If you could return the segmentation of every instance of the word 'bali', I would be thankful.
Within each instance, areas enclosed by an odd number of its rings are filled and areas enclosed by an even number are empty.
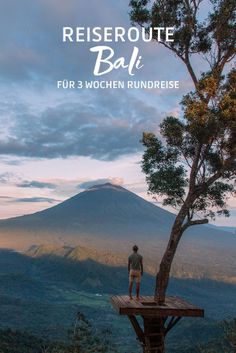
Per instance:
[[[142,56],[138,47],[134,46],[132,49],[132,53],[128,57],[121,56],[117,56],[114,49],[110,46],[102,45],[108,42],[115,42],[113,43],[122,42],[150,42],[154,39],[160,42],[173,42],[174,31],[174,27],[153,27],[148,31],[144,28],[131,27],[127,29],[123,27],[63,27],[63,42],[70,44],[74,42],[78,43],[89,42],[99,43],[101,44],[90,48],[91,52],[96,54],[96,59],[93,71],[94,76],[101,76],[109,73],[114,70],[121,69],[127,70],[130,76],[134,76],[136,71],[142,69],[144,65]]]

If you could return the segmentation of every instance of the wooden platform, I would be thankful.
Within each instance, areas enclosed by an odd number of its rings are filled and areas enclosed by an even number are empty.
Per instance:
[[[165,305],[161,306],[157,305],[154,301],[153,296],[141,296],[139,301],[134,299],[130,300],[129,296],[112,296],[110,300],[113,306],[118,312],[121,315],[126,315],[131,316],[136,315],[156,317],[166,317],[170,316],[175,317],[204,317],[204,310],[197,307],[180,298],[176,297],[167,297],[166,300]]]

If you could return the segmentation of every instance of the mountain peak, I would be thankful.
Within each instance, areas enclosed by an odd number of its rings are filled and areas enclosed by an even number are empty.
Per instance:
[[[87,190],[88,191],[92,191],[106,189],[111,189],[119,191],[126,191],[127,193],[127,190],[119,185],[108,182],[107,183],[94,185]]]

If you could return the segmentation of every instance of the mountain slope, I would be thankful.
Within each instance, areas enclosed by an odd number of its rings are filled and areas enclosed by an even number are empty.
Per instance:
[[[84,234],[101,235],[112,238],[118,236],[125,239],[128,237],[132,240],[140,237],[143,238],[165,239],[169,232],[174,219],[174,215],[167,211],[150,203],[124,188],[107,183],[107,184],[95,186],[53,207],[33,214],[0,221],[0,232],[9,230],[20,231],[20,230],[34,232],[50,232],[63,233],[80,235]],[[228,242],[236,238],[217,227],[203,227],[192,227],[191,234],[198,234],[198,237],[205,238],[205,234],[200,233],[207,233],[207,237],[214,236],[218,238],[223,239],[222,235],[227,237]]]
[[[170,225],[175,217],[170,213],[146,201],[134,194],[119,186],[108,184],[96,186],[69,199],[56,206],[34,214],[0,221],[0,245],[12,246],[11,239],[15,239],[16,243],[23,242],[25,246],[36,243],[53,242],[55,241],[73,243],[82,239],[89,240],[125,240],[130,239],[132,242],[144,239],[144,237],[166,239]],[[27,237],[29,241],[25,241]]]
[[[165,230],[175,217],[172,214],[158,207],[157,207],[125,189],[119,186],[115,186],[110,184],[105,184],[90,188],[86,191],[82,192],[67,200],[53,207],[37,213],[30,215],[0,221],[0,227],[23,227],[30,228],[37,225],[44,229],[48,228],[51,229],[68,229],[75,232],[82,231],[96,233],[101,230],[104,233],[114,232],[114,227],[126,227],[126,231],[135,228],[141,233],[140,226],[143,230],[147,224],[156,231],[156,225],[158,224],[160,230]]]
[[[64,246],[75,247],[79,245],[94,249],[101,255],[96,254],[95,259],[104,257],[104,252],[122,253],[126,257],[134,243],[138,243],[142,253],[145,257],[145,262],[148,269],[155,269],[162,255],[168,240],[170,230],[174,219],[174,215],[148,202],[122,187],[109,184],[95,186],[53,207],[34,214],[0,221],[0,247],[9,247],[17,249],[25,249],[33,245],[50,244],[59,248]],[[223,280],[229,278],[232,283],[236,281],[235,275],[236,265],[235,261],[236,239],[235,235],[212,226],[194,226],[184,234],[173,265],[178,264],[175,270],[185,277],[219,277]],[[110,256],[106,263],[114,264],[114,257]],[[221,253],[227,253],[227,257],[223,257]]]
[[[39,336],[57,340],[68,339],[68,330],[72,324],[78,311],[84,313],[96,329],[110,329],[113,333],[115,342],[124,347],[123,353],[132,352],[129,348],[134,346],[135,336],[128,321],[118,316],[109,303],[109,295],[120,293],[127,293],[127,269],[121,267],[105,266],[93,261],[79,261],[75,262],[59,256],[43,255],[42,247],[39,255],[38,251],[36,257],[32,257],[6,250],[0,250],[0,322],[1,328],[10,327],[15,330],[28,331]],[[212,337],[220,334],[213,320],[235,317],[236,313],[236,307],[235,286],[211,281],[187,280],[170,279],[169,295],[177,295],[205,309],[206,316],[205,320],[190,319],[182,320],[173,332],[172,345],[169,350],[174,353],[185,352],[187,339],[189,339],[188,346],[192,347],[194,342],[199,345],[200,339],[207,340]],[[142,282],[141,293],[152,295],[154,288],[154,279],[145,273]],[[176,344],[179,337],[185,337],[181,342],[181,346],[178,350]],[[81,250],[84,255],[86,249]],[[11,348],[8,353],[12,353]]]

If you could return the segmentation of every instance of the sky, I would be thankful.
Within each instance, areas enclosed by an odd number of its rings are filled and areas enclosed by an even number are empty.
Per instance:
[[[95,55],[88,50],[95,44],[87,43],[62,43],[62,26],[97,27],[121,26],[126,28],[130,27],[128,1],[124,0],[89,0],[33,0],[0,0],[0,94],[1,100],[0,113],[0,218],[6,218],[38,211],[52,206],[97,183],[111,182],[121,185],[147,199],[153,201],[147,193],[147,185],[140,166],[143,150],[140,142],[142,131],[152,131],[159,135],[159,123],[168,115],[181,116],[180,100],[182,96],[191,90],[192,83],[184,65],[170,52],[156,43],[129,43],[112,43],[115,59],[123,56],[128,64],[134,45],[138,47],[143,59],[143,68],[136,71],[132,78],[125,69],[117,69],[106,75],[103,80],[179,80],[180,88],[176,90],[163,90],[159,89],[147,90],[86,89],[74,90],[57,89],[57,80],[97,80],[93,74]],[[236,226],[236,201],[231,198],[228,203],[231,214],[230,219],[218,218],[215,224]],[[194,63],[198,73],[205,66],[197,59]],[[159,207],[162,200],[157,200]]]

